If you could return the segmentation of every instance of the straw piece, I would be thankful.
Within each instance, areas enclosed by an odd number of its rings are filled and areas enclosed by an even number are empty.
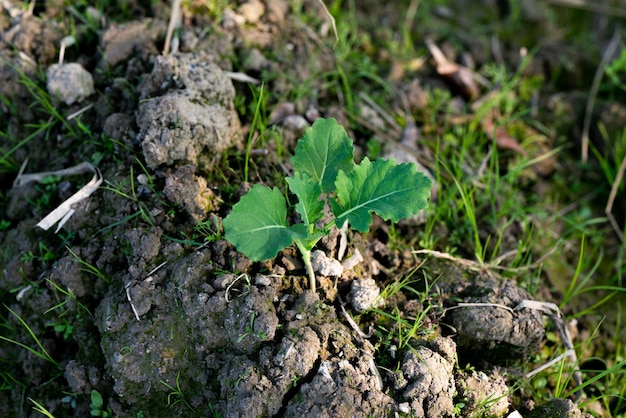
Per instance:
[[[76,204],[90,196],[100,185],[103,181],[102,175],[98,169],[88,162],[84,162],[72,167],[55,171],[26,174],[21,174],[25,165],[23,165],[18,176],[13,183],[13,187],[21,187],[32,182],[41,182],[43,178],[51,176],[64,176],[80,174],[90,171],[94,173],[93,178],[82,188],[62,203],[35,226],[47,230],[58,222],[60,223],[55,231],[56,234],[60,229],[75,212],[74,208]]]

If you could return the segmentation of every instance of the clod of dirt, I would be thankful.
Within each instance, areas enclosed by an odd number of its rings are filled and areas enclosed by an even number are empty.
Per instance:
[[[316,250],[311,253],[311,263],[313,270],[323,276],[330,277],[340,277],[343,273],[343,267],[341,263],[337,260],[326,256],[324,252],[320,250]]]
[[[188,165],[176,168],[173,172],[168,172],[163,192],[167,199],[183,207],[190,216],[197,221],[201,220],[205,217],[207,212],[217,209],[217,205],[218,199],[210,188],[209,190],[205,177],[194,176],[195,167]]]
[[[195,382],[206,381],[206,372],[196,366],[203,361],[198,350],[189,350],[196,345],[194,335],[190,328],[190,324],[180,312],[186,308],[180,294],[183,285],[177,280],[183,276],[193,283],[200,279],[209,267],[208,258],[210,254],[196,252],[184,259],[153,274],[152,279],[138,282],[133,288],[131,299],[135,307],[144,311],[144,317],[137,321],[124,291],[112,290],[104,298],[96,311],[96,321],[102,336],[100,343],[107,367],[115,382],[113,388],[129,405],[136,404],[149,410],[150,400],[148,393],[167,390],[163,383],[175,384],[178,374],[188,381]],[[154,231],[146,231],[145,233],[129,234],[128,239],[138,247],[136,253],[144,249],[158,248],[154,242]],[[168,275],[173,278],[172,289],[167,289],[163,282]],[[193,296],[193,302],[200,308],[205,305],[198,302],[198,294]],[[148,254],[142,263],[152,259],[153,254]],[[181,290],[176,291],[177,285]]]
[[[337,321],[335,310],[320,302],[319,295],[306,290],[295,302],[292,309],[285,311],[285,318],[288,322],[287,329],[290,335],[299,335],[303,329],[311,328],[320,340],[318,356],[321,362],[314,375],[309,377],[310,381],[301,385],[293,398],[287,401],[284,416],[307,416],[326,417],[349,416],[357,417],[374,416],[384,416],[395,410],[395,402],[384,393],[380,377],[375,365],[372,350],[366,346],[360,347],[354,342],[351,330]]]
[[[223,405],[216,406],[222,410],[225,417],[232,418],[239,418],[269,416],[275,415],[281,407],[281,395],[278,389],[266,375],[257,367],[256,363],[245,356],[234,356],[228,358],[216,377],[222,384],[221,398],[230,400]]]
[[[10,243],[3,254],[5,263],[0,272],[0,278],[3,285],[8,289],[13,289],[24,284],[24,277],[34,277],[34,269],[33,264],[25,261],[22,256],[25,253],[36,246],[35,236],[32,231],[34,227],[35,221],[24,221],[25,227],[16,229],[9,230],[3,238],[3,242]]]
[[[470,418],[474,417],[495,416],[504,416],[507,412],[509,407],[508,396],[509,389],[504,379],[497,371],[489,375],[481,371],[472,371],[468,373],[461,371],[457,371],[455,378],[458,395],[463,398],[465,406],[463,408],[462,415]]]
[[[289,6],[287,2],[283,0],[266,0],[266,12],[267,18],[270,22],[275,23],[282,23],[285,19],[285,17],[289,10]]]
[[[141,275],[146,273],[154,267],[148,264],[159,254],[161,247],[160,239],[163,232],[160,228],[156,227],[151,228],[135,229],[128,230],[124,235],[130,249],[131,253],[129,257],[129,262],[130,266],[129,270],[134,279],[146,278]]]
[[[221,383],[221,399],[229,400],[217,406],[223,408],[225,417],[245,417],[268,416],[276,415],[282,406],[284,396],[295,382],[310,372],[319,354],[321,346],[319,339],[314,331],[308,327],[304,327],[298,333],[286,336],[282,341],[275,355],[271,349],[263,349],[260,354],[261,360],[257,363],[244,356],[233,356],[227,359],[226,365],[219,370],[218,378]]]
[[[0,61],[0,95],[14,101],[19,97],[23,98],[28,97],[28,90],[23,84],[19,83],[20,76],[19,72],[32,77],[33,70],[33,66],[25,60],[19,58],[10,58],[3,50],[0,54],[2,58]]]
[[[569,399],[565,399],[553,398],[545,404],[538,407],[531,412],[528,416],[528,418],[542,418],[546,417],[557,418],[591,418],[592,414],[582,413],[576,405]]]
[[[153,169],[161,165],[171,165],[176,162],[198,166],[201,153],[207,153],[209,157],[214,158],[221,152],[235,143],[239,135],[240,125],[233,101],[235,92],[231,81],[218,66],[212,63],[212,57],[203,53],[156,57],[153,72],[143,80],[141,87],[141,100],[136,118],[137,125],[141,128],[138,137],[141,142],[147,165]]]
[[[377,377],[371,373],[367,356],[362,356],[349,361],[345,359],[334,358],[323,362],[311,382],[303,385],[296,400],[289,404],[284,416],[305,417],[321,417],[325,418],[340,417],[364,417],[373,416],[382,417],[390,415],[396,408],[394,400],[378,389]]]
[[[79,63],[60,64],[52,64],[46,71],[47,81],[47,90],[51,97],[59,100],[70,106],[76,102],[80,102],[89,96],[95,93],[93,77]]]
[[[84,394],[89,393],[92,388],[101,380],[100,371],[94,366],[87,367],[76,360],[71,360],[65,367],[64,375],[73,391],[78,394]]]
[[[499,280],[489,277],[478,277],[473,280],[463,280],[457,283],[442,286],[452,293],[464,303],[477,304],[472,306],[463,306],[450,310],[444,319],[457,331],[457,344],[467,353],[489,361],[499,362],[517,358],[537,351],[545,334],[543,317],[536,311],[527,309],[518,311],[512,311],[522,300],[530,299],[530,295],[510,280]]]
[[[52,61],[56,56],[58,46],[63,35],[60,26],[56,20],[40,19],[33,15],[24,13],[19,19],[13,20],[18,23],[3,34],[0,43],[8,46],[8,49],[13,49],[22,52],[43,66]]]
[[[136,21],[121,25],[113,24],[103,33],[101,41],[102,47],[104,51],[103,61],[100,66],[103,67],[112,68],[125,61],[137,56],[144,57],[153,56],[159,53],[156,43],[157,39],[164,38],[168,26],[164,22],[157,20],[147,19],[142,21]]]
[[[261,51],[257,48],[253,48],[244,56],[242,64],[243,68],[246,72],[253,71],[260,72],[260,71],[268,69],[272,67],[273,63],[265,57]]]
[[[451,416],[455,410],[453,401],[455,390],[453,371],[455,361],[456,345],[451,338],[438,337],[429,347],[423,346],[418,347],[414,350],[410,350],[405,354],[401,368],[402,376],[399,381],[403,382],[399,388],[403,390],[403,396],[409,402],[411,416],[420,417],[436,417]]]
[[[80,264],[76,262],[76,258],[69,256],[64,256],[55,264],[50,275],[50,277],[56,280],[65,288],[79,298],[85,296],[93,287],[93,279],[86,276],[81,270]]]
[[[383,300],[379,299],[380,289],[374,279],[368,278],[370,279],[359,279],[352,281],[351,288],[348,299],[351,303],[354,310],[361,312],[383,305]]]

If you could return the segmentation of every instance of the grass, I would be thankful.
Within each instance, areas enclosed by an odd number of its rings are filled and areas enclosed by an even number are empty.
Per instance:
[[[93,276],[98,279],[102,280],[106,283],[110,283],[110,281],[98,268],[91,264],[86,261],[80,257],[70,248],[66,246],[66,249],[70,254],[82,267],[81,271]],[[75,296],[69,291],[64,291],[54,284],[53,285],[60,291],[75,300]],[[87,310],[88,314],[90,312]]]
[[[585,166],[572,161],[576,153],[565,139],[546,128],[541,114],[534,114],[533,96],[555,89],[568,73],[567,56],[553,68],[551,80],[529,73],[539,51],[533,51],[514,69],[493,61],[477,69],[489,82],[493,95],[474,109],[458,109],[448,88],[425,87],[426,106],[411,112],[422,130],[419,158],[435,157],[427,163],[438,184],[438,198],[427,211],[425,224],[410,229],[392,228],[389,238],[396,250],[419,248],[442,252],[475,263],[480,269],[514,279],[535,298],[537,289],[549,287],[568,320],[575,319],[592,331],[575,345],[584,381],[578,386],[571,381],[572,365],[565,360],[525,384],[520,384],[517,393],[541,401],[549,397],[573,397],[581,389],[588,395],[579,404],[584,408],[599,403],[605,411],[625,411],[623,320],[625,245],[617,240],[602,210],[606,193],[617,178],[626,150],[626,129],[615,133],[612,127],[597,125],[602,142],[591,148],[595,163]],[[460,52],[469,45],[457,34],[461,29],[480,37],[494,29],[504,44],[515,45],[516,32],[522,32],[525,39],[548,35],[527,33],[523,10],[513,3],[501,22],[481,22],[473,28],[463,27],[466,16],[459,14],[452,23],[441,16],[439,6],[451,7],[449,2],[401,2],[397,7],[407,7],[395,29],[377,21],[382,16],[370,16],[372,22],[364,22],[357,1],[329,1],[325,2],[337,22],[338,39],[318,37],[318,49],[310,54],[311,77],[303,81],[298,74],[284,96],[274,94],[271,83],[251,87],[245,101],[236,106],[249,129],[240,174],[224,160],[210,173],[212,182],[226,194],[235,192],[239,182],[252,180],[260,170],[253,157],[254,148],[275,145],[280,162],[287,160],[290,151],[280,143],[280,135],[267,126],[267,116],[273,105],[288,100],[314,99],[322,111],[338,103],[361,144],[369,143],[371,152],[380,154],[389,140],[376,137],[359,119],[364,101],[361,94],[369,96],[400,128],[406,124],[406,108],[398,107],[398,82],[388,81],[392,66],[404,70],[401,83],[423,74],[412,69],[416,61],[431,66],[422,39],[426,33]],[[0,123],[0,174],[16,174],[20,165],[16,158],[40,142],[51,143],[61,134],[89,142],[92,162],[126,161],[125,145],[101,136],[81,120],[70,122],[46,92],[41,68],[31,74],[15,66],[20,84],[30,96],[31,109],[37,116],[16,136],[4,121]],[[441,301],[432,292],[432,281],[421,283],[414,271],[385,286],[380,297],[390,304],[361,315],[361,319],[376,318],[379,353],[395,344],[397,350],[408,350],[415,341],[429,337],[434,328],[430,320],[438,315]],[[150,201],[140,199],[135,173],[145,173],[151,193],[159,198],[153,174],[136,158],[121,181],[107,179],[104,193],[131,202],[134,212],[99,230],[106,233],[134,220],[156,225]],[[70,305],[90,318],[89,309],[69,290],[50,280],[47,287],[59,299],[40,316],[62,338],[71,336]],[[545,151],[522,156],[500,148],[480,124],[493,111],[499,114],[497,122],[528,151],[547,138],[556,141]],[[59,368],[59,363],[47,352],[34,330],[13,310],[6,308],[30,341],[24,342],[3,333],[1,339]],[[183,239],[171,239],[195,247],[221,240],[220,212],[182,233]],[[59,250],[40,241],[37,247],[24,253],[22,262],[34,266],[38,273],[49,269]],[[602,85],[601,92],[619,99],[624,90],[623,73],[626,54],[622,54],[608,68],[611,84]],[[213,1],[203,6],[184,1],[188,13],[219,17],[229,2]],[[314,29],[328,23],[324,14],[307,13],[302,2],[294,2],[291,9]],[[555,358],[564,348],[555,341],[547,341],[541,353],[521,369]],[[400,293],[416,301],[424,308],[411,317],[393,302]],[[113,281],[67,248],[86,274],[109,285]],[[175,386],[161,381],[170,391],[166,400],[170,407],[185,401],[177,374]],[[553,157],[563,161],[552,176],[543,178],[533,170]],[[34,206],[45,207],[57,184],[51,180]],[[82,15],[83,3],[78,16],[72,17],[72,34],[82,22],[93,30],[96,23]],[[590,35],[576,36],[577,25],[565,25],[567,35],[578,46]],[[0,102],[9,115],[18,115],[19,110],[10,98],[0,96]],[[19,387],[13,375],[1,373],[2,387]],[[548,14],[549,22],[560,22],[569,16]],[[51,416],[42,405],[32,400],[36,412]],[[11,225],[2,212],[0,233]],[[243,337],[252,336],[253,315]],[[579,13],[567,12],[574,22],[582,19]],[[101,10],[111,11],[106,2],[95,5]],[[318,61],[329,58],[330,68],[319,65]],[[112,19],[131,15],[127,8]],[[469,114],[468,118],[459,122],[455,117]]]
[[[180,386],[180,372],[178,372],[176,376],[175,386],[173,386],[164,381],[160,381],[170,392],[167,397],[167,405],[172,408],[179,404],[183,405],[193,412],[194,408],[188,403],[182,390]]]
[[[88,317],[92,317],[91,313],[85,305],[81,303],[71,289],[65,289],[50,279],[46,278],[46,281],[49,286],[56,294],[57,300],[59,299],[58,294],[63,295],[64,300],[60,302],[48,309],[42,313],[45,315],[54,311],[58,311],[57,314],[59,319],[68,315],[72,310],[76,310],[77,319],[82,319],[84,314]]]
[[[256,105],[254,110],[252,122],[247,140],[244,164],[244,181],[248,183],[249,177],[249,165],[250,155],[255,137],[257,128],[262,132],[265,130],[266,123],[264,122],[264,118],[261,118],[261,114],[267,114],[265,110],[264,85],[262,84],[258,93],[258,94],[253,92],[256,97]]]
[[[40,413],[46,417],[51,418],[55,418],[53,414],[52,414],[42,405],[36,401],[30,398],[29,397],[29,401],[30,401],[34,404],[33,410]]]
[[[133,166],[131,164],[128,183],[124,182],[112,182],[106,179],[105,182],[106,186],[100,188],[102,189],[111,192],[118,196],[130,201],[136,206],[136,212],[133,213],[101,229],[99,232],[103,232],[113,228],[137,218],[139,218],[150,226],[154,226],[154,218],[147,204],[138,197],[135,174]],[[145,166],[138,161],[142,170],[150,180],[149,185],[153,192],[154,192],[151,176]]]
[[[485,73],[499,88],[499,94],[479,110],[475,119],[466,125],[444,125],[440,140],[431,142],[431,150],[436,157],[433,170],[439,189],[438,201],[429,208],[426,224],[418,234],[418,243],[423,247],[471,258],[488,269],[496,264],[505,275],[515,278],[525,287],[531,290],[538,288],[544,260],[552,264],[561,260],[576,267],[572,270],[567,269],[569,280],[562,287],[561,307],[571,312],[568,318],[595,317],[600,309],[624,291],[619,278],[623,270],[616,265],[616,284],[598,282],[608,258],[614,259],[615,254],[606,254],[604,234],[607,230],[606,219],[593,215],[593,210],[581,211],[586,205],[574,205],[575,211],[547,215],[552,228],[545,230],[544,206],[546,198],[562,207],[568,205],[564,195],[535,196],[524,185],[538,181],[530,170],[552,157],[569,158],[562,147],[548,148],[547,153],[514,158],[498,148],[485,132],[481,132],[478,121],[494,108],[501,114],[502,126],[536,125],[531,116],[532,93],[541,87],[542,79],[523,76],[526,63],[510,76],[500,67],[485,68]],[[373,310],[381,317],[381,324],[388,320],[393,325],[381,328],[381,337],[387,347],[393,343],[403,347],[425,330],[422,316],[408,321],[396,307]],[[592,386],[623,367],[623,360],[607,361],[607,370],[587,378],[580,388],[572,388],[563,364],[553,394],[558,397],[570,397],[578,390]],[[348,77],[342,67],[330,76],[335,76],[349,113],[355,109],[352,92],[355,88],[359,64],[353,60]],[[438,91],[429,91],[429,108],[423,110],[426,124],[439,124],[440,113],[450,99]],[[612,161],[595,151],[609,185],[613,180],[623,156],[618,152],[607,151]],[[612,409],[608,398],[623,392],[616,376],[597,398],[603,400],[605,409]],[[393,285],[410,295],[414,290],[405,283]],[[557,225],[566,225],[565,233],[558,235],[550,235]],[[432,300],[423,297],[425,316],[431,307]],[[594,302],[572,312],[571,307],[586,303],[591,296]],[[585,340],[577,351],[594,344],[591,340]],[[578,252],[578,259],[572,259],[573,252]],[[352,39],[357,38],[352,27]],[[578,184],[584,186],[584,180],[580,179]],[[349,79],[353,85],[343,84]],[[349,23],[338,28],[351,27]],[[449,231],[443,237],[440,231]],[[537,393],[530,396],[542,397]]]
[[[434,332],[431,326],[426,324],[432,310],[437,309],[437,305],[434,301],[432,290],[433,282],[428,282],[427,278],[423,279],[414,276],[423,265],[414,268],[407,274],[389,283],[381,292],[373,306],[381,305],[384,307],[375,307],[360,315],[362,322],[365,317],[372,317],[378,329],[376,333],[378,341],[377,346],[382,356],[387,356],[386,352],[398,350],[403,351],[411,348],[411,344],[426,337]],[[421,307],[414,316],[410,316],[394,301],[398,293],[404,293],[408,299],[415,299]],[[415,287],[425,287],[420,291]]]
[[[20,324],[31,338],[37,347],[36,349],[26,344],[0,334],[0,340],[2,340],[20,347],[26,350],[37,357],[53,365],[60,370],[61,366],[56,360],[55,361],[44,347],[39,339],[33,330],[16,312],[5,306],[12,316],[16,318]]]

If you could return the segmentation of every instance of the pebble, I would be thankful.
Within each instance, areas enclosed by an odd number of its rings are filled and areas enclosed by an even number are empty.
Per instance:
[[[47,80],[47,88],[48,92],[53,98],[57,98],[66,104],[71,105],[76,102],[80,102],[89,96],[95,93],[93,76],[78,63],[69,63],[67,64],[54,64],[49,67],[46,72]]]
[[[358,312],[362,312],[382,305],[385,302],[379,298],[380,293],[380,289],[372,278],[368,279],[358,279],[353,281],[350,293],[349,293],[348,298],[351,302],[353,309]]]

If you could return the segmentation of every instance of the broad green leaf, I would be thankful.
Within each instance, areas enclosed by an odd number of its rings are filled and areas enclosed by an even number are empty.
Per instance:
[[[281,192],[276,188],[271,189],[261,185],[255,185],[233,208],[230,214],[224,219],[223,224],[225,232],[225,238],[241,252],[254,261],[259,261],[274,258],[279,251],[292,244],[295,239],[305,238],[307,234],[306,225],[298,224],[291,227],[287,224],[286,216],[287,212],[286,201]]]
[[[311,127],[307,129],[302,139],[298,141],[294,155],[290,160],[296,172],[306,173],[315,182],[320,183],[322,192],[329,193],[335,191],[335,180],[339,169],[349,173],[354,167],[353,157],[354,149],[344,128],[334,119],[320,119],[315,121]]]
[[[293,177],[287,177],[286,180],[292,193],[295,194],[299,201],[295,207],[296,211],[300,214],[303,222],[307,225],[311,225],[321,219],[323,215],[324,202],[320,200],[321,190],[321,185],[312,181],[306,173],[295,172]]]
[[[376,213],[384,219],[396,222],[402,219],[416,214],[427,206],[427,202],[432,184],[431,180],[418,170],[415,164],[398,164],[393,160],[378,160],[372,163],[367,157],[349,173],[339,171],[336,182],[336,199],[330,199],[331,206],[336,218],[336,225],[341,225],[348,219],[350,226],[360,232],[368,232],[372,219],[371,212]]]

